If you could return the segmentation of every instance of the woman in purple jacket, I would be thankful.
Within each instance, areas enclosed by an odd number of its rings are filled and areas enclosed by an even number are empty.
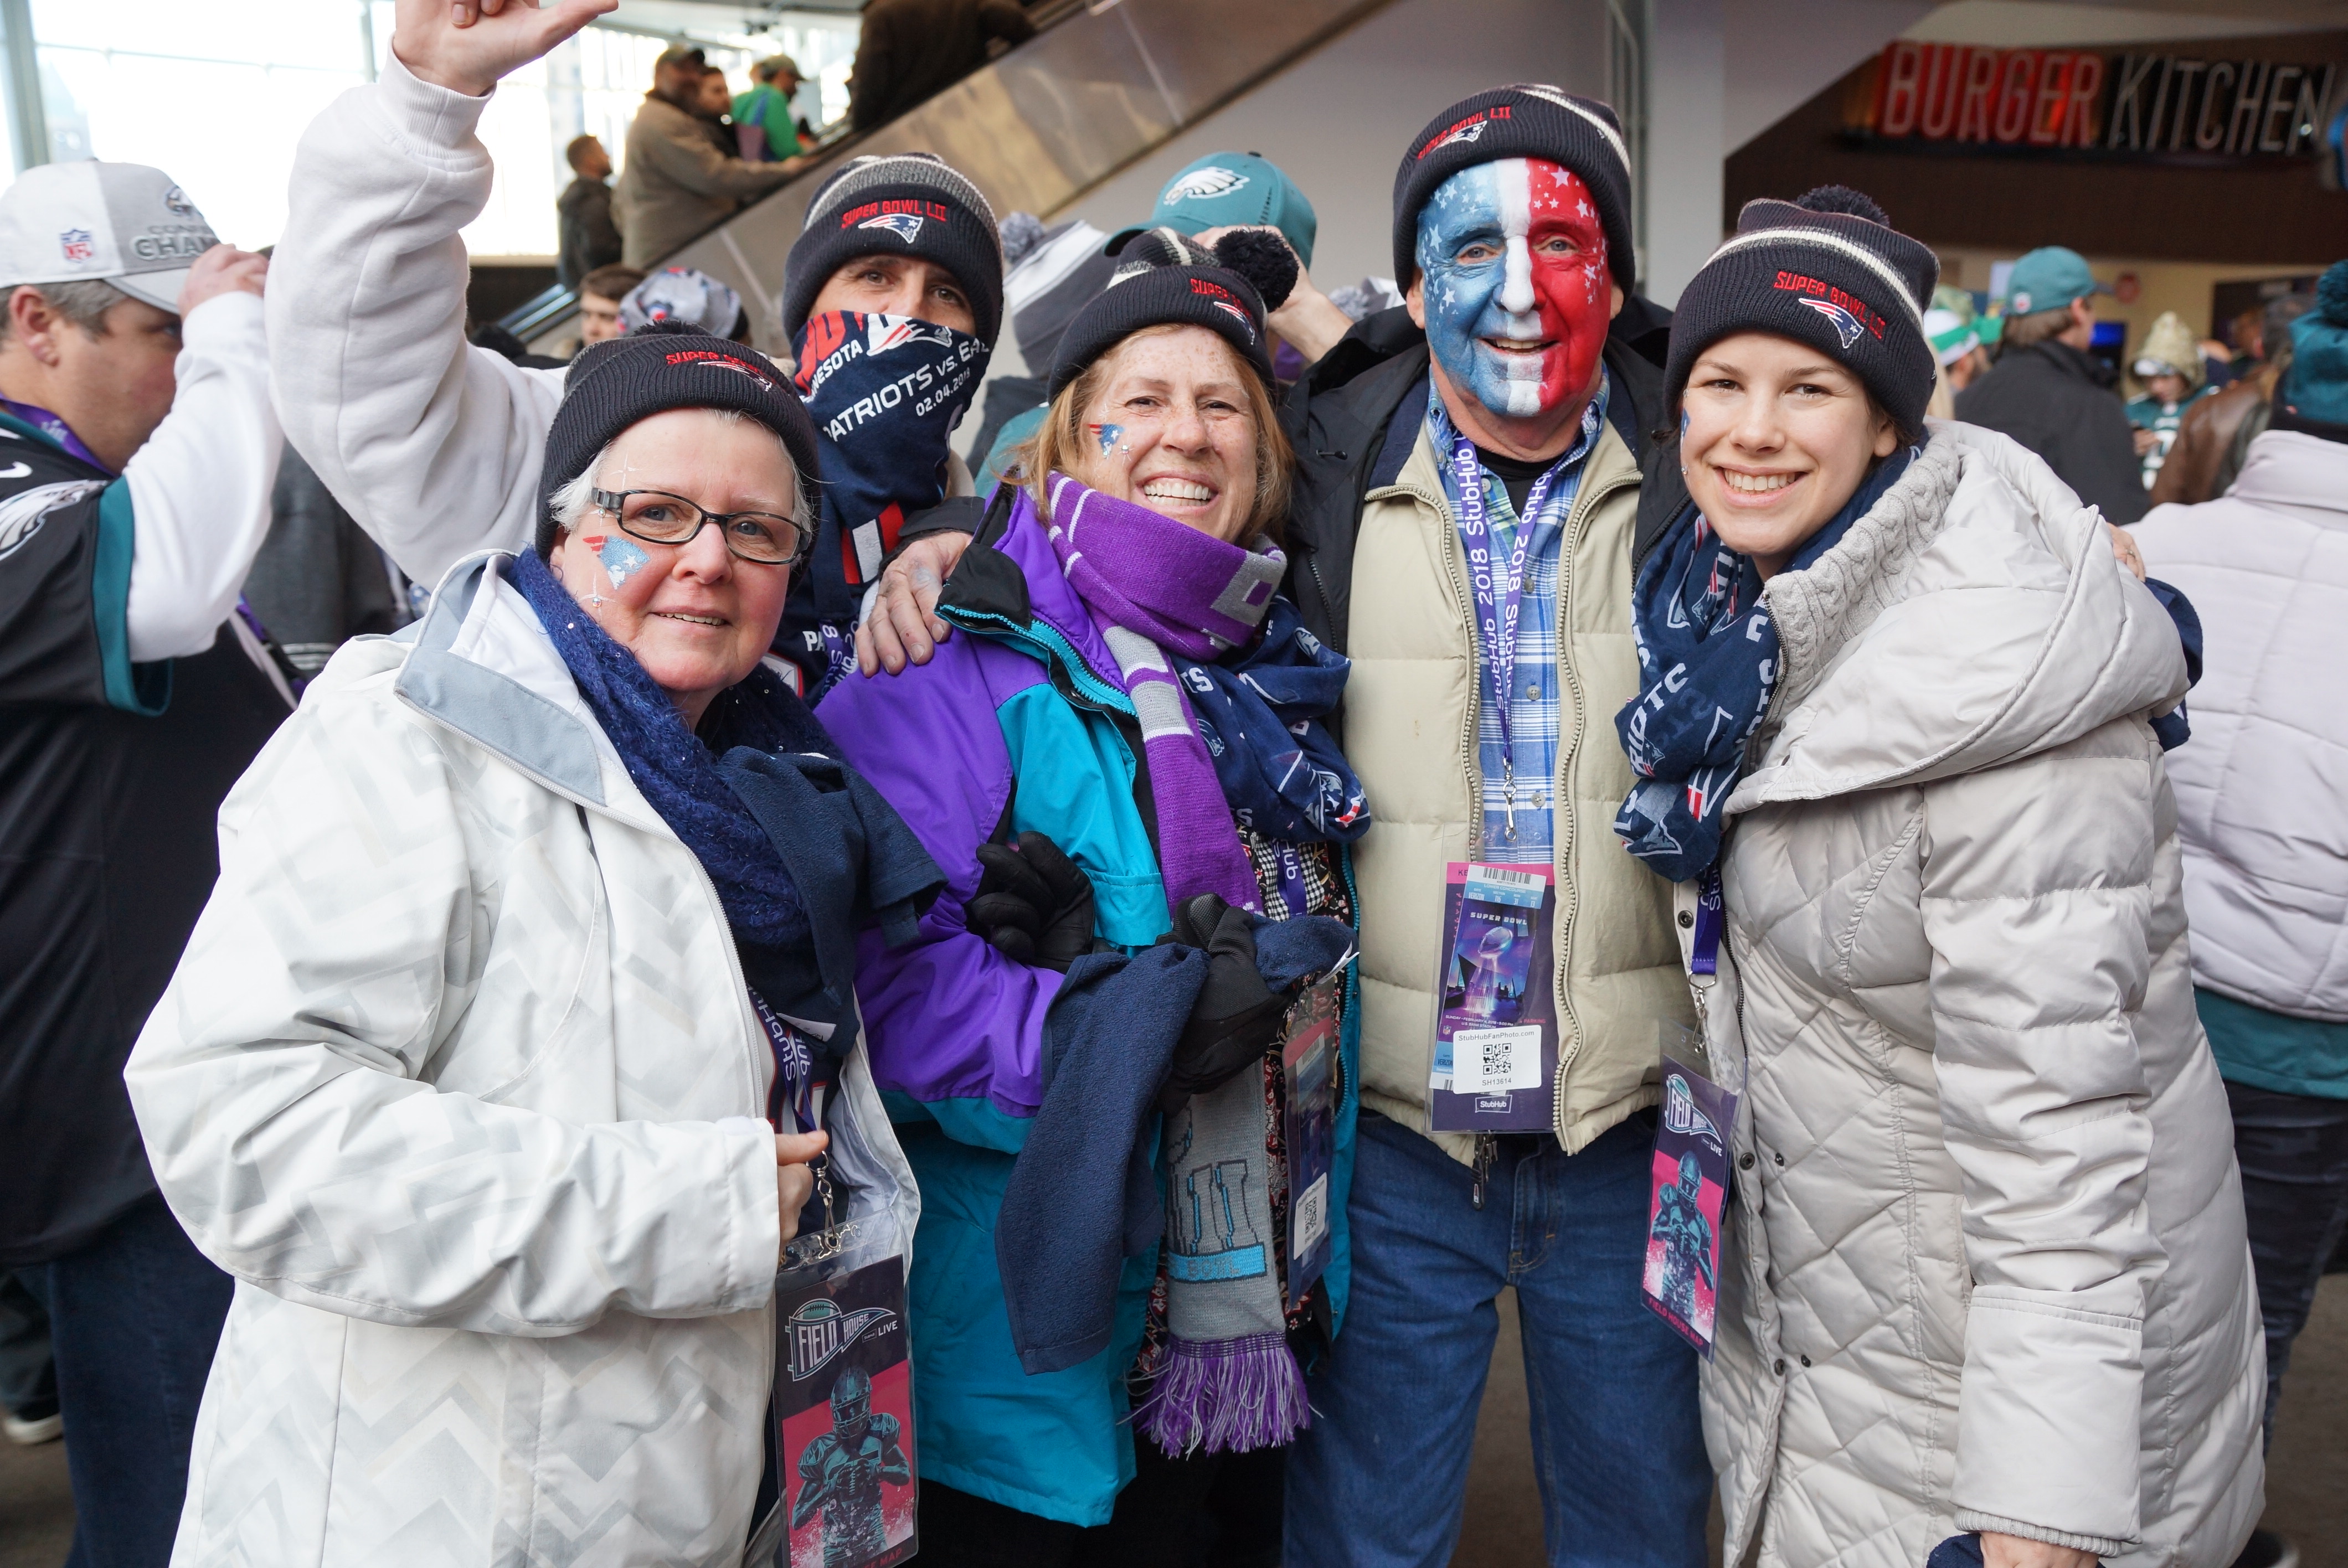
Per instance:
[[[1049,382],[1052,405],[949,583],[937,612],[963,632],[899,676],[849,677],[820,714],[851,763],[891,802],[949,878],[919,941],[860,951],[858,989],[877,1080],[919,1179],[924,1200],[910,1285],[923,1481],[922,1550],[953,1563],[1177,1560],[1188,1512],[1211,1478],[1212,1462],[1173,1466],[1147,1455],[1135,1490],[1137,1423],[1168,1454],[1268,1450],[1307,1420],[1299,1360],[1333,1334],[1344,1306],[1344,1211],[1354,1112],[1350,1020],[1338,1032],[1329,1110],[1286,1147],[1292,1081],[1299,1108],[1317,1105],[1313,1073],[1282,1071],[1282,1027],[1294,985],[1343,961],[1354,913],[1347,847],[1369,825],[1359,784],[1320,721],[1342,695],[1347,661],[1319,644],[1276,594],[1291,456],[1274,418],[1265,302],[1277,306],[1296,265],[1274,236],[1240,233],[1210,252],[1163,230],[1128,244],[1116,281],[1069,327]],[[1037,1257],[1106,1212],[1117,1241],[1117,1192],[1143,1195],[1121,1246],[1036,1289]],[[1288,972],[1267,956],[1309,929],[1322,956]],[[1167,1201],[1163,1245],[1151,1244],[1159,1194],[1135,1163],[1156,1160]],[[1132,1130],[1094,1105],[1122,1097]]]

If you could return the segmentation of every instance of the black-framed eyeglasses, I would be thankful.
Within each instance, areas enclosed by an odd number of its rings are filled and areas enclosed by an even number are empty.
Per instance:
[[[595,505],[615,519],[622,531],[645,541],[678,547],[690,543],[705,526],[717,525],[732,556],[753,563],[794,566],[802,561],[811,549],[814,536],[793,518],[768,512],[756,511],[726,514],[707,511],[686,498],[654,490],[609,491],[598,489],[590,492]]]

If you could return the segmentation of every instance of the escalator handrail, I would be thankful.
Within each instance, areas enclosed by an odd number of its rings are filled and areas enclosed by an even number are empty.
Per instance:
[[[557,283],[500,317],[498,324],[529,343],[577,315],[577,292]],[[845,115],[820,132],[818,146],[803,156],[824,160],[757,199],[760,203],[791,188],[808,176],[828,177],[834,168],[833,155],[846,151],[856,142],[885,129],[892,121],[860,131],[851,130],[849,117]],[[1096,0],[1050,0],[1030,13],[1038,36],[1093,5]],[[723,217],[681,242],[669,254],[675,255],[740,217],[748,206]],[[654,272],[668,263],[665,256],[645,270]],[[1014,52],[1007,50],[985,63],[990,65]],[[917,105],[904,112],[914,113],[922,106]]]

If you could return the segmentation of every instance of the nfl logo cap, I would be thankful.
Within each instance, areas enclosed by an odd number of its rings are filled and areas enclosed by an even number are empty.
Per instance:
[[[193,260],[220,242],[205,218],[179,186],[160,169],[128,163],[83,160],[35,166],[0,193],[0,286],[101,280],[164,312],[177,312],[180,293]]]
[[[1269,226],[1279,231],[1305,267],[1312,263],[1318,220],[1310,201],[1279,167],[1254,152],[1213,152],[1179,169],[1161,191],[1148,223],[1122,231],[1108,241],[1105,253],[1119,254],[1126,242],[1147,229],[1169,228],[1188,237],[1225,226]]]
[[[2095,280],[2085,260],[2076,251],[2056,245],[2031,251],[2017,261],[2009,275],[2005,301],[2007,314],[2016,316],[2067,307],[2073,301],[2097,293],[2112,294],[2112,287]]]

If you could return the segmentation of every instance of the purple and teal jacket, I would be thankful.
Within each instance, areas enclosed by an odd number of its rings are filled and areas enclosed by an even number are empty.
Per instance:
[[[1027,1376],[1013,1346],[993,1235],[1004,1187],[1042,1098],[1043,1026],[1062,977],[1011,960],[966,927],[963,908],[980,882],[979,845],[1028,829],[1049,835],[1094,882],[1098,936],[1133,948],[1151,944],[1172,925],[1148,822],[1136,796],[1140,736],[1113,656],[1060,565],[1029,496],[1000,497],[953,574],[938,612],[961,632],[940,644],[932,661],[894,675],[846,675],[819,703],[819,718],[846,757],[900,814],[942,870],[947,883],[911,944],[891,949],[871,931],[860,944],[857,988],[873,1073],[922,1191],[909,1291],[925,1476],[1023,1512],[1083,1525],[1104,1523],[1134,1468],[1124,1377],[1139,1347],[1155,1255],[1127,1260],[1120,1278],[1116,1337],[1102,1354],[1066,1371]],[[1356,1113],[1354,1035],[1348,1018],[1332,1201],[1335,1254],[1323,1277],[1334,1321],[1342,1321],[1349,1268],[1344,1215]]]

